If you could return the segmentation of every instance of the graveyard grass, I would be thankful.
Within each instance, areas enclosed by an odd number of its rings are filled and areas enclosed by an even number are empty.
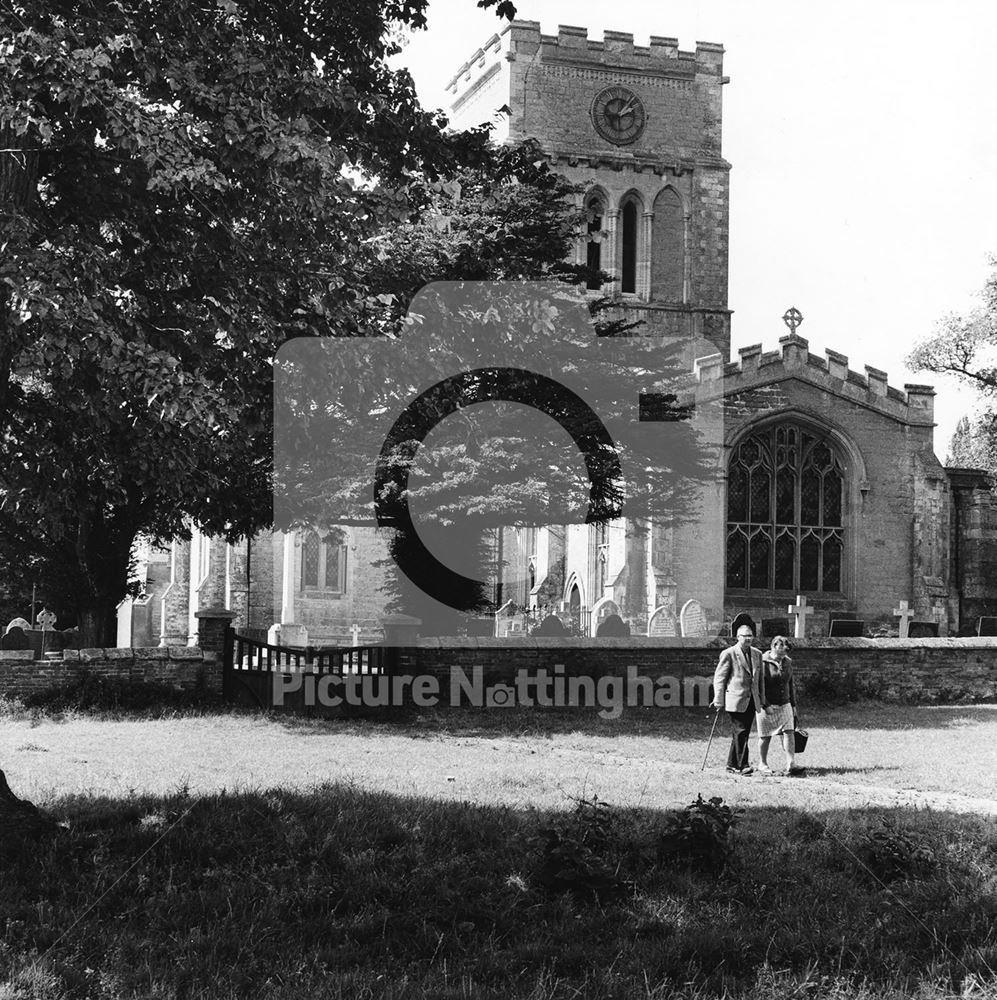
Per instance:
[[[722,772],[726,738],[719,733],[706,772],[699,772],[712,714],[704,710],[628,713],[613,721],[585,712],[461,712],[395,720],[330,722],[230,713],[167,712],[159,718],[28,711],[9,705],[0,730],[0,762],[17,793],[32,798],[69,826],[41,849],[1,840],[5,934],[0,950],[0,998],[253,997],[627,998],[632,997],[997,997],[997,805],[986,806],[997,770],[997,705],[922,708],[854,705],[809,712],[811,778],[734,778]],[[700,792],[741,809],[726,870],[721,874],[658,856],[654,849],[669,812],[692,802]],[[554,825],[569,846],[566,870],[593,869],[623,881],[617,896],[546,892],[541,883],[542,831]],[[607,821],[572,821],[577,801],[596,798],[611,804]]]

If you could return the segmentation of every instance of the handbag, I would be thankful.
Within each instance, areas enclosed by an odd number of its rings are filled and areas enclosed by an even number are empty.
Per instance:
[[[794,752],[798,754],[803,753],[806,749],[809,735],[808,731],[798,728],[798,719],[794,714]]]

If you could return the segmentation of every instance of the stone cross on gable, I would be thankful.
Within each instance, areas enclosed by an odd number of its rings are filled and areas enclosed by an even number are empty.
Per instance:
[[[795,334],[796,330],[802,323],[804,318],[801,312],[796,307],[790,307],[784,314],[782,318],[784,322],[790,330],[791,334]]]
[[[900,600],[898,608],[893,609],[893,615],[900,618],[899,627],[899,638],[908,638],[909,632],[910,623],[913,617],[913,612],[909,607],[909,603],[905,600]]]
[[[814,609],[808,605],[806,597],[802,595],[797,595],[796,604],[787,607],[787,613],[795,619],[795,628],[794,632],[795,638],[800,639],[806,638],[806,620]]]

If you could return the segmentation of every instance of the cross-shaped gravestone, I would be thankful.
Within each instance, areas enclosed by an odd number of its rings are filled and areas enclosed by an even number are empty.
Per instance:
[[[900,600],[898,608],[893,609],[893,615],[900,618],[899,627],[899,638],[905,638],[909,637],[909,633],[910,623],[913,617],[913,612],[909,607],[909,603],[905,600]]]
[[[354,623],[351,627],[351,643],[354,648],[359,647],[360,643],[359,639],[360,635],[360,626]]]
[[[808,605],[806,597],[802,595],[797,595],[797,600],[795,605],[791,605],[787,607],[787,613],[795,619],[795,627],[794,632],[795,638],[800,639],[806,638],[806,619],[813,612],[813,608]]]
[[[38,615],[36,620],[38,625],[42,631],[48,631],[53,627],[56,620],[56,615],[46,608],[44,608]]]

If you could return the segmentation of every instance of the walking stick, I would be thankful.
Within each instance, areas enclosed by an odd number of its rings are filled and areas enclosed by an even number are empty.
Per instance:
[[[709,753],[715,733],[716,727],[719,719],[720,709],[717,708],[708,744],[704,758],[703,764],[701,768],[701,773],[705,768]]]

